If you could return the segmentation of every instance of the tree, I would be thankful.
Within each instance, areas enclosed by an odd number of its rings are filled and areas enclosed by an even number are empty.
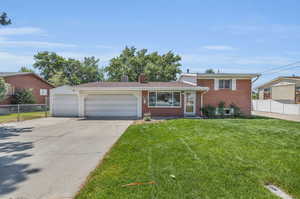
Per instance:
[[[104,69],[99,69],[98,64],[99,60],[94,57],[85,57],[83,61],[77,60],[71,58],[67,59],[61,56],[60,56],[53,52],[49,52],[45,51],[46,52],[41,52],[34,56],[35,58],[35,62],[33,66],[39,70],[44,78],[56,86],[59,86],[67,84],[70,85],[76,85],[84,83],[99,81],[104,81]]]
[[[12,104],[35,104],[36,102],[35,98],[32,92],[32,90],[28,89],[18,89],[12,97]]]
[[[32,72],[32,73],[35,71],[31,69],[24,66],[20,68],[19,72]]]
[[[43,51],[45,52],[40,52],[36,55],[34,55],[34,58],[35,62],[33,65],[34,68],[38,69],[45,80],[49,80],[51,78],[60,71],[62,71],[62,68],[66,60],[62,57],[53,52]]]
[[[207,69],[205,72],[205,73],[210,74],[215,74],[215,71],[212,69]]]
[[[147,49],[138,50],[134,47],[127,47],[127,45],[120,55],[116,57],[111,59],[109,65],[105,69],[110,81],[120,81],[123,75],[128,76],[128,81],[137,81],[140,74],[145,73],[149,81],[169,81],[176,80],[177,75],[181,73],[180,66],[181,57],[177,55],[170,51],[165,54],[160,55],[156,52],[151,53],[147,55]]]
[[[4,79],[2,78],[0,78],[0,101],[4,100],[6,96],[8,89],[8,85],[6,84]]]
[[[0,25],[7,25],[11,24],[11,19],[8,18],[7,13],[3,12],[0,14]]]

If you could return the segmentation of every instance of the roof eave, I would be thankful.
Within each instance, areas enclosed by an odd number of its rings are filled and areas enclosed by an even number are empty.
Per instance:
[[[261,76],[261,74],[257,74],[259,73],[255,74],[199,74],[197,75],[197,79],[202,78],[229,78],[246,79],[251,79]]]
[[[87,91],[119,91],[117,90],[124,91],[134,91],[151,90],[176,90],[183,91],[181,90],[198,91],[207,91],[210,89],[207,87],[200,87],[196,86],[194,87],[75,87],[74,89],[78,91],[84,90]]]

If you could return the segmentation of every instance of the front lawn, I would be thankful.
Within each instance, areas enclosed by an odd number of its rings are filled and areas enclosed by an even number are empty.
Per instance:
[[[26,113],[20,113],[20,118],[21,122],[23,120],[27,120],[39,118],[45,117],[45,112],[28,112]],[[17,113],[13,113],[13,114],[4,115],[0,115],[0,123],[15,122],[16,122],[18,118],[18,114]]]
[[[276,184],[296,198],[300,198],[300,123],[273,119],[230,119],[204,120],[178,119],[159,123],[132,125],[107,155],[100,166],[92,173],[82,190],[77,195],[76,199],[105,199],[109,198],[124,199],[146,199],[150,198],[165,199],[193,199],[197,198],[206,199],[226,198],[231,199],[240,198],[267,199],[279,199],[262,186],[267,183]],[[151,182],[152,180],[157,184],[150,184],[124,187],[121,185],[137,182]]]

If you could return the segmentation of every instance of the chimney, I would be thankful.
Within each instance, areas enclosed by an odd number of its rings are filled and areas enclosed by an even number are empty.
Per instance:
[[[146,77],[144,73],[141,73],[138,78],[138,82],[141,83],[147,83],[147,81]]]
[[[123,75],[121,78],[121,82],[128,82],[128,76],[127,75]]]
[[[187,73],[190,73],[190,71],[191,70],[187,69]]]

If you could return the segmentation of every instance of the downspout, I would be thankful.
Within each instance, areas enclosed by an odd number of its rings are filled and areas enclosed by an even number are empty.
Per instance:
[[[201,100],[200,107],[201,111],[200,109],[201,116],[203,116],[203,111],[202,113],[203,105],[203,95],[209,91],[205,90],[203,93],[202,91],[200,96]]]

